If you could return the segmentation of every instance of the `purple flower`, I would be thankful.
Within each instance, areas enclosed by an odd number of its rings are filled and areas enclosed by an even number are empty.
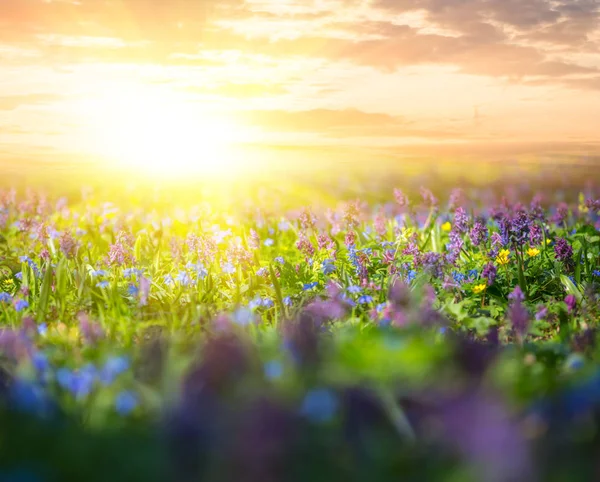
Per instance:
[[[508,299],[515,302],[520,302],[524,301],[525,297],[522,290],[521,290],[520,286],[517,285],[514,289],[512,293],[508,295]]]
[[[563,238],[557,238],[554,248],[556,259],[563,262],[570,262],[573,255],[573,250],[571,246],[568,241]]]
[[[469,225],[470,220],[468,215],[463,207],[458,207],[455,212],[454,219],[454,228],[459,232],[463,234],[467,232]]]
[[[438,203],[437,199],[430,190],[423,187],[420,188],[420,193],[424,204],[428,207],[432,208],[437,207]]]
[[[9,293],[3,292],[1,293],[0,294],[0,302],[3,303],[8,303],[12,302],[12,297]]]
[[[572,294],[570,294],[565,297],[564,301],[567,306],[568,312],[571,313],[574,311],[577,305],[577,301],[576,297]]]
[[[509,308],[508,314],[513,328],[514,333],[520,338],[524,338],[527,334],[529,327],[530,316],[528,311],[519,299],[512,302]]]
[[[530,229],[529,234],[529,241],[531,245],[539,245],[542,241],[543,237],[543,233],[541,227],[537,224],[533,224]]]
[[[478,246],[487,239],[488,235],[488,231],[486,226],[482,222],[476,221],[469,235],[471,242],[474,246]]]
[[[394,196],[397,203],[400,207],[408,206],[409,202],[408,197],[404,195],[404,193],[399,189],[394,189]]]
[[[544,305],[542,304],[537,307],[537,309],[535,317],[536,320],[542,320],[546,318],[548,314],[548,308]]]
[[[425,270],[426,270],[433,276],[437,278],[442,278],[443,274],[443,258],[440,253],[432,252],[428,252],[423,255],[422,260],[422,264]]]
[[[491,286],[494,282],[497,275],[497,268],[492,262],[488,262],[483,268],[482,273],[482,278],[486,278],[489,286]]]

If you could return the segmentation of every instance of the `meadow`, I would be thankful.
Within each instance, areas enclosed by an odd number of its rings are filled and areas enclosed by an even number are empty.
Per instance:
[[[405,170],[378,169],[287,172],[285,167],[254,179],[177,181],[128,184],[113,174],[100,178],[37,171],[4,178],[0,206],[0,480],[5,481],[299,481],[587,481],[600,479],[600,379],[597,329],[600,316],[600,194],[595,169],[564,167],[439,165],[422,170],[417,162]]]

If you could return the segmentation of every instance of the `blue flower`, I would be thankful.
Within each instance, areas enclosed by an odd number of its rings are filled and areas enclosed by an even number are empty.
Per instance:
[[[96,368],[92,364],[88,364],[77,372],[64,368],[59,369],[56,374],[56,379],[59,385],[64,389],[69,391],[76,399],[84,399],[91,393],[97,374]]]
[[[50,364],[47,355],[42,352],[37,351],[32,357],[32,363],[37,372],[46,372],[50,368]]]
[[[362,296],[357,299],[359,300],[357,300],[359,304],[369,304],[373,302],[373,297],[369,295],[362,295]]]
[[[291,306],[293,302],[292,303],[292,298],[290,296],[286,296],[283,300],[283,302],[285,306]]]
[[[478,270],[474,269],[470,270],[467,273],[468,278],[473,279],[477,277],[478,275]]]
[[[97,283],[96,286],[100,288],[105,288],[109,287],[110,283],[108,282],[110,281],[104,280]]]
[[[126,278],[137,278],[138,275],[142,274],[142,270],[141,270],[134,268],[128,268],[123,271],[123,276]]]
[[[335,264],[334,264],[333,260],[329,259],[323,261],[322,266],[322,271],[324,275],[329,275],[335,272],[336,270]]]
[[[118,414],[122,416],[126,416],[132,413],[138,405],[138,398],[136,394],[130,391],[121,391],[115,399],[115,408]]]
[[[378,304],[376,308],[377,313],[381,313],[387,307],[387,303],[380,303],[382,304]]]
[[[303,290],[306,291],[310,290],[318,286],[318,282],[312,282],[303,285]]]
[[[10,303],[12,301],[12,297],[9,293],[3,292],[1,293],[0,294],[0,302],[6,303]]]
[[[279,256],[275,258],[274,261],[282,265],[286,264],[285,263],[285,261],[283,257],[281,256]]]
[[[15,278],[19,279],[17,280],[22,280],[22,276],[23,276],[22,272],[19,272],[15,274]]]
[[[593,276],[598,277],[600,277],[600,270],[595,270],[592,272]]]
[[[127,371],[130,367],[130,361],[128,357],[122,356],[115,356],[108,359],[103,366],[99,374],[99,378],[102,384],[106,386],[111,385],[118,376]]]
[[[308,392],[303,400],[301,408],[301,414],[305,416],[315,423],[324,423],[330,421],[336,414],[338,406],[338,402],[336,396],[331,390],[324,388],[318,388]]]
[[[232,263],[231,262],[227,262],[222,265],[222,271],[226,274],[231,274],[235,273],[236,269]]]
[[[266,276],[268,272],[267,268],[263,267],[258,270],[257,269],[256,275],[261,277]]]
[[[465,281],[466,277],[465,275],[459,272],[454,271],[452,274],[452,276],[455,282],[459,284],[461,284]]]
[[[270,238],[268,238],[264,241],[264,245],[268,247],[270,247],[274,245],[274,240]]]
[[[406,279],[408,283],[412,282],[416,277],[417,273],[415,270],[410,270],[407,274],[407,275]]]
[[[191,284],[192,280],[189,274],[185,271],[180,271],[175,279],[176,281],[180,283],[181,286],[187,286]]]
[[[138,295],[139,293],[139,287],[133,284],[129,284],[127,291],[129,295],[134,297]]]
[[[233,314],[232,318],[235,323],[240,326],[246,326],[252,322],[254,317],[253,313],[252,313],[251,309],[244,307],[239,307]]]
[[[29,303],[28,301],[23,299],[20,299],[15,302],[15,310],[18,312],[20,312],[28,308],[29,307]]]
[[[355,294],[361,293],[362,292],[362,288],[356,285],[352,285],[347,288],[348,293]]]
[[[164,276],[163,281],[167,286],[173,286],[175,283],[175,281],[172,275],[170,274],[168,274]]]
[[[89,272],[93,279],[94,278],[102,276],[106,276],[106,274],[107,274],[105,270],[97,270],[93,269]]]
[[[45,336],[47,333],[48,328],[46,323],[42,323],[38,325],[37,330],[39,335],[41,336]]]
[[[264,371],[265,377],[269,380],[275,380],[281,378],[283,374],[283,365],[278,360],[272,360],[264,364]]]
[[[39,384],[31,382],[18,378],[11,383],[9,395],[12,403],[19,410],[32,414],[46,414],[51,407],[51,404],[46,392]]]

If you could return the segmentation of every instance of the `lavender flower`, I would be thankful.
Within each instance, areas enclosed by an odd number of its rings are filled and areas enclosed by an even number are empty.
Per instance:
[[[572,247],[568,242],[568,241],[563,238],[557,238],[554,248],[556,259],[564,263],[569,263],[573,255],[573,251]]]
[[[542,242],[543,236],[542,228],[537,224],[533,224],[530,229],[529,234],[529,241],[532,246],[538,245]]]
[[[488,235],[488,231],[486,226],[482,222],[477,221],[474,225],[470,232],[469,236],[472,244],[477,247],[487,239]]]
[[[567,306],[568,312],[571,313],[574,311],[577,305],[577,301],[576,297],[572,294],[570,294],[565,297],[564,301]]]
[[[468,215],[463,207],[458,207],[455,212],[454,219],[454,227],[459,233],[463,234],[467,232],[469,226],[470,220]]]
[[[492,262],[488,262],[484,267],[482,271],[482,278],[488,279],[487,280],[488,286],[491,286],[494,282],[496,278],[497,274],[497,267]]]

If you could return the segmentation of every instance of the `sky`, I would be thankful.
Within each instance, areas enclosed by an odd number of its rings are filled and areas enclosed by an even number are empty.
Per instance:
[[[331,146],[343,148],[422,146],[558,142],[592,146],[600,140],[600,1],[596,0],[40,0],[0,0],[0,158],[10,159],[106,156],[142,164],[148,155],[158,162],[170,156],[183,156],[202,145],[207,156],[222,156],[224,147],[237,143],[261,146]]]

